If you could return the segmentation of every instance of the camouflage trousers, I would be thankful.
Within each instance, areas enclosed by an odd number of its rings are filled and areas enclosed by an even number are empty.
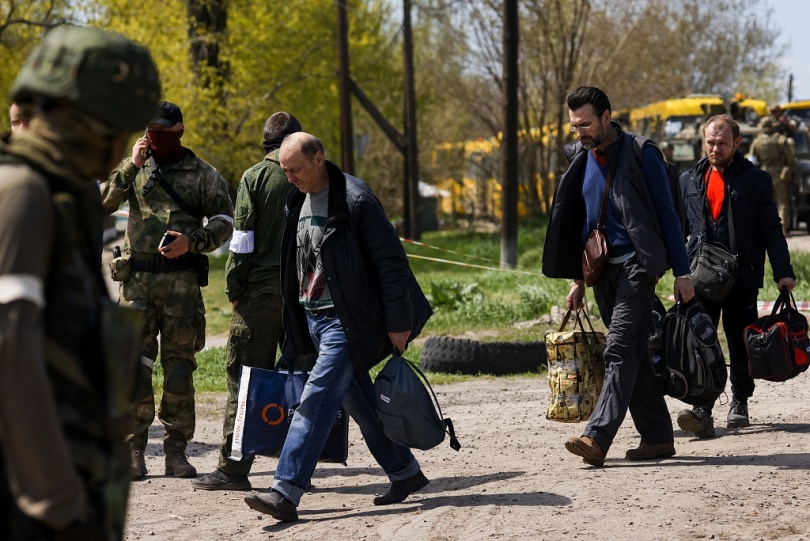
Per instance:
[[[271,369],[275,363],[277,349],[281,342],[283,335],[282,313],[283,309],[283,298],[279,295],[264,293],[252,295],[248,292],[238,303],[233,313],[226,351],[228,400],[226,406],[223,428],[224,439],[220,451],[218,469],[230,475],[247,475],[250,471],[253,461],[252,455],[240,461],[233,461],[228,458],[231,454],[240,372],[242,366]]]
[[[195,272],[191,270],[164,273],[133,272],[127,282],[121,282],[119,303],[145,311],[145,322],[141,346],[142,364],[136,386],[133,435],[129,445],[134,449],[145,450],[148,438],[148,429],[155,417],[155,404],[151,375],[159,350],[163,369],[163,393],[157,417],[165,427],[164,440],[164,449],[174,448],[184,453],[188,442],[193,437],[195,426],[195,404],[193,380],[193,372],[196,368],[195,353],[203,349],[205,341],[205,309]]]

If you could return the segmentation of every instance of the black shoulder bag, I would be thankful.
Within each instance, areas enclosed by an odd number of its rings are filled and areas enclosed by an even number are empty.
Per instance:
[[[705,210],[708,204],[705,186],[704,189],[704,200],[701,209],[701,220],[703,227],[702,238],[696,254],[691,262],[690,275],[695,288],[695,292],[704,297],[717,302],[722,301],[734,285],[736,278],[738,265],[731,196],[728,185],[724,184],[725,193],[727,201],[730,244],[730,251],[720,242],[706,242],[705,237]]]

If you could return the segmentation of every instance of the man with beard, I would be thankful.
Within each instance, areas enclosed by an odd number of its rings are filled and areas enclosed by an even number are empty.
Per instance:
[[[196,477],[196,469],[188,462],[185,451],[195,429],[195,400],[192,374],[196,368],[195,353],[203,349],[205,341],[205,311],[200,287],[207,285],[208,261],[205,255],[225,243],[233,231],[233,207],[225,181],[212,166],[200,159],[180,142],[184,129],[182,111],[174,103],[163,101],[160,105],[160,115],[149,122],[145,136],[137,140],[133,147],[131,158],[126,158],[101,186],[104,209],[109,213],[116,211],[124,200],[129,202],[130,212],[125,241],[125,254],[114,261],[116,280],[120,281],[120,303],[143,310],[145,322],[141,347],[142,364],[137,385],[134,434],[130,441],[132,479],[141,479],[147,472],[144,457],[149,428],[156,413],[151,377],[158,350],[158,333],[161,338],[160,351],[163,374],[163,393],[158,416],[164,427],[165,474],[177,477]]]
[[[584,245],[599,221],[602,205],[606,204],[604,227],[610,258],[606,270],[594,286],[594,295],[604,323],[608,328],[608,340],[604,355],[606,370],[604,385],[593,413],[580,438],[572,435],[565,444],[567,450],[594,466],[604,466],[605,457],[628,410],[641,437],[640,447],[626,451],[627,460],[651,460],[670,457],[675,454],[672,425],[664,397],[653,389],[653,371],[647,344],[657,279],[671,266],[675,274],[674,295],[687,303],[695,294],[689,275],[689,265],[662,155],[652,141],[622,130],[619,124],[611,121],[611,107],[608,97],[598,88],[580,86],[567,96],[571,132],[578,134],[579,140],[564,149],[571,164],[559,181],[553,202],[543,255],[543,271],[546,276],[573,280],[566,301],[569,309],[580,309],[584,306],[585,288],[581,261]]]
[[[796,285],[787,244],[773,198],[773,184],[768,172],[757,168],[738,150],[741,142],[739,125],[729,115],[715,115],[706,122],[703,129],[706,157],[679,178],[686,212],[689,237],[687,248],[690,260],[695,257],[700,245],[705,242],[716,242],[732,249],[729,223],[732,219],[736,247],[746,247],[738,250],[738,270],[734,286],[722,301],[715,301],[696,294],[716,327],[719,323],[721,312],[730,360],[730,378],[732,389],[732,399],[727,419],[727,428],[734,429],[750,426],[747,400],[754,392],[754,382],[748,371],[748,358],[743,336],[744,328],[758,318],[757,303],[758,290],[763,286],[765,255],[767,251],[779,289],[786,287],[791,291]],[[711,404],[682,410],[677,417],[678,426],[700,438],[715,437]]]

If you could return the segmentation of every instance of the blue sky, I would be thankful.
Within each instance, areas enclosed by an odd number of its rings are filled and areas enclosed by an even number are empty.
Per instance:
[[[782,64],[788,74],[792,73],[794,77],[793,84],[793,99],[810,99],[810,0],[769,0],[774,25],[782,30],[781,43],[787,44],[788,48]],[[780,97],[780,101],[787,100],[787,81],[785,81],[784,94]]]

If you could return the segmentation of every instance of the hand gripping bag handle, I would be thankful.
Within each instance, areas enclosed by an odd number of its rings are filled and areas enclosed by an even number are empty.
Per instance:
[[[590,332],[596,334],[589,317],[587,311],[584,307],[575,311],[576,321],[574,324],[574,330],[576,330],[577,324],[582,332],[583,341],[590,352],[591,350],[591,345],[589,341],[588,334],[585,330],[580,315],[580,311],[582,311],[584,315],[584,319],[589,323]],[[563,332],[567,325],[573,310],[569,308],[560,325],[559,332]]]

